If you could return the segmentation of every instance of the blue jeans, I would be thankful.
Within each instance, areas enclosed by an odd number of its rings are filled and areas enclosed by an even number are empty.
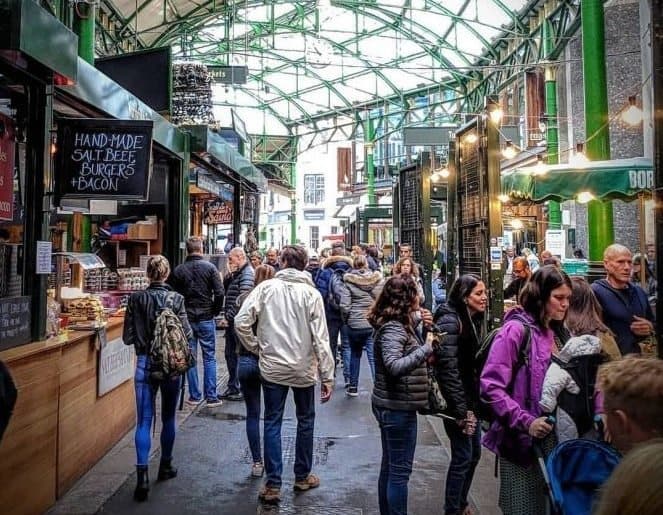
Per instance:
[[[353,329],[348,326],[347,333],[351,352],[350,367],[350,387],[357,387],[359,378],[361,358],[363,350],[366,350],[367,357],[373,380],[375,379],[375,369],[373,349],[372,328],[362,329]]]
[[[230,393],[238,393],[240,390],[240,385],[237,374],[238,368],[238,359],[237,348],[240,343],[236,336],[233,323],[230,323],[225,332],[225,347],[224,354],[229,376],[227,388]]]
[[[261,384],[258,360],[257,356],[252,354],[239,356],[238,365],[238,378],[245,402],[247,415],[246,422],[246,432],[252,456],[253,463],[262,462],[262,457],[260,439],[260,428],[259,428],[261,409]]]
[[[266,480],[266,485],[281,488],[282,462],[281,428],[286,399],[290,387],[269,382],[263,378],[262,382],[264,398],[264,445]],[[296,481],[306,479],[311,471],[313,454],[313,440],[315,416],[315,390],[313,386],[301,388],[292,387],[294,400],[296,408],[297,426],[294,471]]]
[[[407,515],[408,484],[412,469],[417,437],[417,411],[394,410],[373,406],[373,412],[380,427],[382,447],[382,459],[378,485],[379,506],[381,515]]]
[[[446,478],[445,501],[445,515],[460,515],[468,505],[468,496],[475,469],[479,461],[481,453],[480,431],[478,427],[474,435],[470,436],[463,434],[461,429],[454,420],[443,419],[445,430],[450,441],[451,451],[451,459]]]
[[[135,433],[135,443],[137,458],[137,465],[148,465],[149,454],[151,445],[151,437],[150,433],[151,425],[154,415],[154,406],[157,390],[161,389],[161,409],[162,429],[160,437],[162,459],[171,459],[175,436],[175,416],[181,381],[181,377],[159,382],[155,387],[150,383],[148,359],[146,355],[138,355],[134,379],[137,419]]]
[[[197,322],[189,322],[193,332],[193,337],[189,342],[191,350],[194,356],[197,357],[197,344],[200,343],[203,359],[204,389],[205,398],[209,400],[217,400],[216,379],[216,359],[215,355],[216,333],[216,329],[214,320],[206,320]],[[193,367],[187,371],[187,380],[189,384],[189,397],[193,400],[201,400],[202,395],[200,390],[197,367]]]

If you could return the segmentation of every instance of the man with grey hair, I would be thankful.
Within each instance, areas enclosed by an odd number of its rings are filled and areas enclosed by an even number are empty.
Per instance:
[[[612,244],[605,249],[603,263],[607,274],[606,278],[594,282],[591,287],[595,294],[603,310],[603,321],[614,334],[622,355],[632,353],[641,354],[640,343],[654,335],[654,316],[650,306],[646,292],[637,284],[631,282],[632,256],[631,251],[625,246],[618,244]]]
[[[234,400],[242,400],[237,372],[238,372],[238,359],[237,348],[238,342],[234,325],[234,319],[239,309],[241,303],[238,299],[242,299],[254,288],[254,270],[248,260],[243,248],[237,247],[230,250],[228,257],[228,266],[231,272],[226,284],[225,319],[226,324],[225,335],[225,350],[224,355],[228,369],[229,377],[226,390],[219,396],[223,399]]]
[[[216,329],[214,319],[221,311],[224,297],[224,290],[217,267],[203,258],[203,239],[194,235],[186,241],[187,257],[185,262],[176,267],[168,280],[173,289],[184,297],[187,316],[193,332],[193,337],[189,342],[193,355],[197,357],[197,344],[200,343],[203,357],[203,370],[204,392],[200,391],[197,368],[193,367],[186,373],[189,386],[189,396],[187,403],[195,405],[201,403],[203,393],[208,406],[213,407],[222,404],[217,395],[217,385],[215,348],[216,344]]]

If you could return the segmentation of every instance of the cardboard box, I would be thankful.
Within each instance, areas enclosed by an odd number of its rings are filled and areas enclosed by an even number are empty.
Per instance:
[[[136,240],[137,239],[155,240],[158,239],[158,224],[154,223],[145,223],[139,222],[133,225],[135,225],[137,232]]]

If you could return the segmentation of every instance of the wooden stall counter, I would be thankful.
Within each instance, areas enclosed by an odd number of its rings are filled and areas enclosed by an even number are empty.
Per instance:
[[[106,326],[105,336],[95,331],[71,331],[67,334],[0,352],[0,359],[6,362],[18,389],[18,397],[14,413],[0,446],[0,505],[13,514],[32,514],[43,513],[110,449],[135,423],[133,379],[134,359],[133,348],[124,345],[121,341],[123,318],[112,318]]]

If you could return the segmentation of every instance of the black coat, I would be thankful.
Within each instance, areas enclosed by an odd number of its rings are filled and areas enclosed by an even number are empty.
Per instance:
[[[255,283],[254,276],[254,271],[251,265],[247,262],[244,266],[232,274],[227,284],[225,311],[225,317],[228,322],[232,323],[236,314],[239,310],[237,303],[237,299],[241,294],[250,292],[253,288]]]
[[[163,283],[152,283],[146,290],[134,292],[129,298],[124,319],[123,336],[123,342],[127,345],[134,345],[137,355],[144,355],[148,353],[154,332],[158,308],[164,306],[168,295],[173,295],[173,311],[180,318],[186,337],[190,340],[193,336],[184,305],[184,300],[183,296],[172,291],[170,287]]]
[[[175,268],[167,281],[173,288],[184,297],[187,314],[190,322],[197,322],[211,320],[220,313],[223,305],[224,289],[218,270],[211,262],[205,260],[199,255],[189,255],[185,262]]]
[[[388,322],[374,332],[375,380],[372,398],[373,405],[378,407],[396,410],[413,411],[428,407],[428,379],[426,363],[426,359],[432,352],[430,345],[422,345],[418,338],[407,332],[406,328],[400,323],[392,320]]]
[[[436,376],[443,396],[447,402],[447,412],[456,419],[465,419],[467,410],[475,411],[479,400],[479,390],[478,373],[475,368],[475,358],[479,343],[476,336],[479,332],[479,328],[472,329],[471,322],[465,317],[466,322],[461,323],[458,313],[450,306],[442,304],[435,313],[435,324],[438,330],[447,333],[441,345],[435,348],[436,366],[435,364]]]

